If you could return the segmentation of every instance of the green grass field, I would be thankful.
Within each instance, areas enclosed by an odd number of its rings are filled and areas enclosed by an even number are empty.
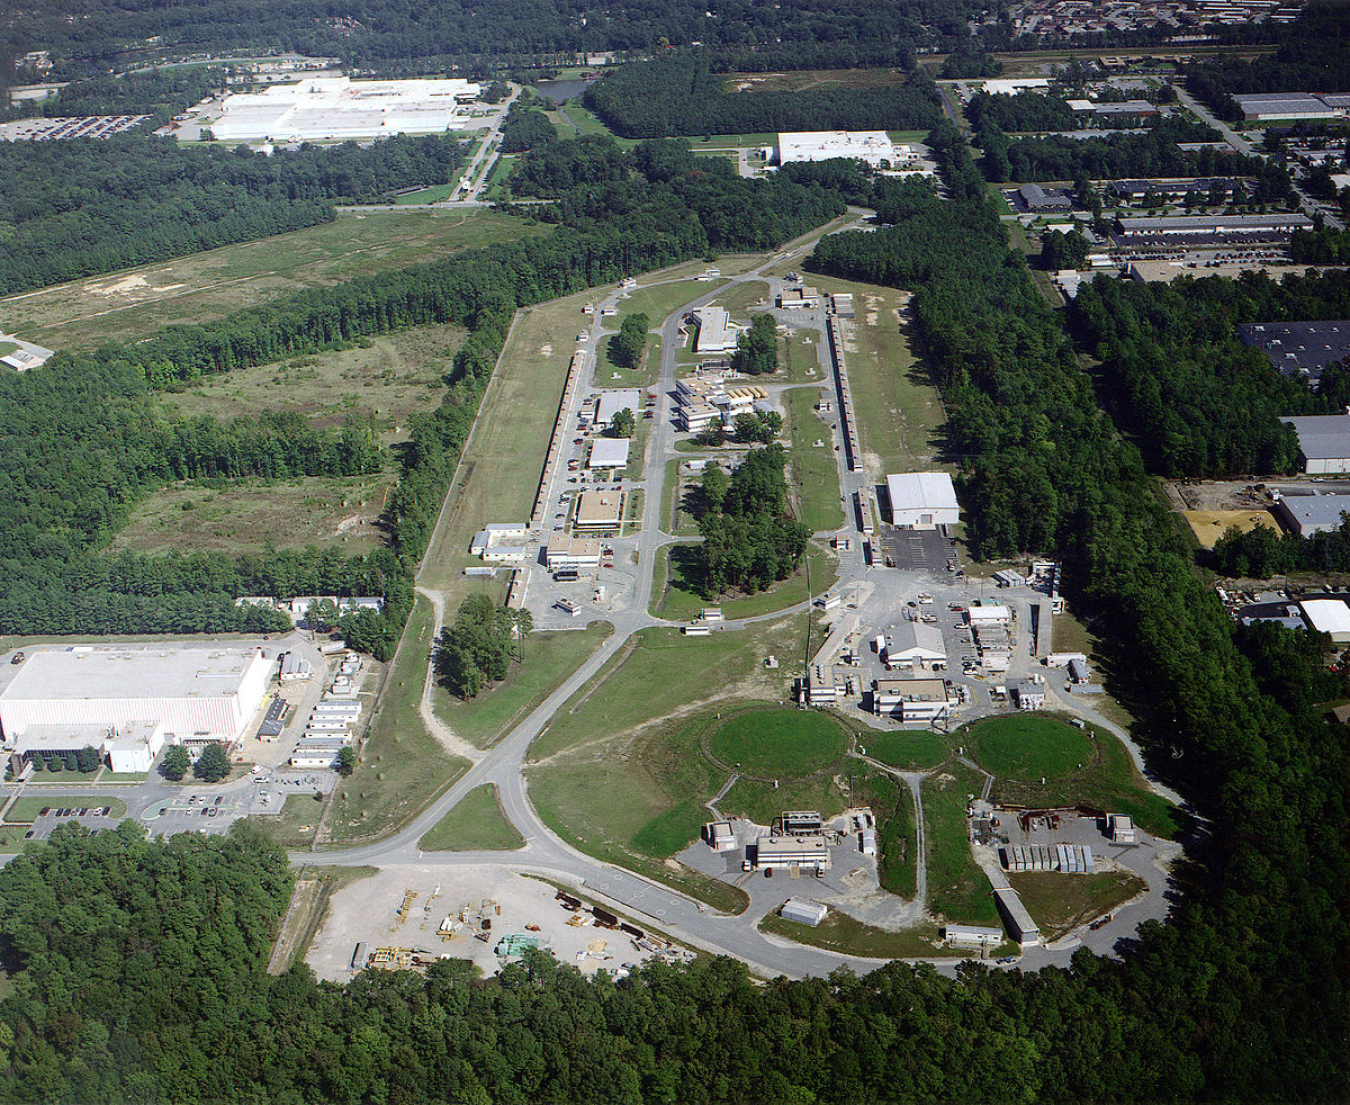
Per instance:
[[[811,778],[799,780],[779,780],[779,785],[745,778],[739,779],[718,804],[723,813],[729,816],[745,817],[759,824],[768,824],[785,809],[807,809],[820,811],[824,817],[836,816],[848,806],[847,795],[829,774]]]
[[[406,267],[462,250],[551,232],[550,227],[490,211],[416,211],[343,213],[333,222],[257,241],[194,254],[165,263],[98,276],[0,300],[0,316],[15,335],[61,350],[90,349],[111,341],[136,341],[165,325],[201,323],[309,287],[328,286],[360,276]]]
[[[490,747],[532,711],[586,659],[612,633],[612,626],[597,621],[583,630],[532,633],[526,642],[525,663],[513,666],[508,678],[470,701],[461,700],[439,686],[433,691],[433,705],[436,715],[460,737],[481,748]]]
[[[124,817],[127,812],[126,802],[120,798],[104,795],[81,794],[56,797],[26,796],[18,798],[3,818],[7,823],[30,824],[38,817],[43,808],[83,808],[96,809],[106,806],[111,807],[110,816],[117,818]]]
[[[826,372],[822,369],[820,361],[820,347],[813,331],[794,330],[779,338],[779,370],[770,378],[774,383],[829,382]],[[827,391],[820,394],[830,396],[833,403],[834,389],[831,385]]]
[[[906,295],[898,290],[813,275],[812,280],[824,292],[853,292],[855,308],[851,339],[846,342],[845,355],[861,443],[869,472],[902,472],[934,467],[935,443],[946,420],[937,390],[927,380],[910,347],[908,325],[901,308]]]
[[[400,195],[393,202],[398,205],[435,203],[447,200],[454,194],[457,185],[453,183],[445,183],[431,186]]]
[[[432,640],[433,612],[429,603],[419,595],[390,671],[355,772],[338,786],[331,810],[331,839],[344,843],[377,838],[392,831],[423,808],[468,767],[468,762],[450,755],[427,730],[420,717],[419,707]]]
[[[813,534],[838,529],[845,523],[836,459],[828,427],[815,410],[823,393],[817,388],[808,387],[790,390],[784,394],[785,430],[791,443],[787,470],[798,517]],[[815,441],[824,441],[823,447],[815,447]]]
[[[640,278],[640,286],[633,288],[627,298],[620,301],[620,317],[634,313],[646,313],[653,329],[659,328],[673,311],[709,290],[708,283],[695,280],[680,280],[655,283],[650,276]]]
[[[1079,772],[1094,757],[1093,743],[1083,731],[1049,716],[1037,714],[1020,714],[982,720],[966,730],[976,761],[989,772],[999,777],[1017,781],[1057,778]]]
[[[857,789],[852,805],[870,804],[877,822],[879,852],[878,857],[878,874],[881,889],[911,899],[916,895],[918,857],[916,844],[915,817],[912,795],[905,782],[883,772],[868,771],[855,778]]]
[[[419,842],[419,848],[426,851],[508,851],[522,847],[524,840],[502,812],[497,789],[494,784],[485,784],[467,793]]]
[[[960,764],[954,764],[942,772],[925,780],[922,793],[927,845],[927,871],[930,911],[954,923],[991,926],[999,926],[1000,922],[988,878],[975,862],[970,850],[966,814],[968,793],[979,793],[981,780],[974,772]]]
[[[828,589],[837,577],[837,560],[813,542],[809,546],[804,563],[795,574],[758,594],[708,601],[700,595],[694,582],[700,569],[691,555],[692,545],[672,545],[663,547],[655,557],[653,615],[671,620],[688,621],[697,618],[703,607],[712,604],[720,605],[726,618],[755,617],[807,601],[813,595]],[[810,577],[810,589],[806,586],[808,572]]]
[[[776,708],[745,711],[725,720],[711,737],[708,746],[713,756],[723,764],[753,775],[770,778],[799,778],[817,773],[837,762],[849,745],[849,735],[837,721],[823,712]]]
[[[909,770],[921,770],[935,767],[948,759],[954,750],[949,738],[940,733],[930,730],[869,731],[859,735],[859,742],[868,757],[893,767]]]
[[[284,848],[307,848],[313,845],[324,806],[322,801],[316,801],[312,792],[286,797],[280,810],[275,814],[251,816],[248,820],[277,845]]]
[[[260,411],[298,412],[315,426],[339,428],[349,416],[370,416],[383,444],[390,444],[409,438],[411,416],[435,409],[444,395],[444,377],[453,369],[453,357],[466,335],[462,329],[447,325],[431,325],[374,337],[350,348],[328,351],[206,377],[188,390],[164,395],[163,401],[178,413],[193,417],[203,415],[224,421],[254,417]]]
[[[161,553],[172,551],[218,551],[236,555],[272,548],[335,547],[352,556],[384,546],[384,536],[378,525],[386,497],[397,481],[392,473],[353,477],[301,477],[289,480],[239,480],[218,487],[189,482],[156,490],[137,505],[129,522],[115,535],[109,549]]]
[[[1086,875],[1066,875],[1055,872],[1026,872],[1009,874],[1009,881],[1017,891],[1032,918],[1038,924],[1044,941],[1049,942],[1107,913],[1145,890],[1147,885],[1141,878],[1127,871],[1120,870]]]

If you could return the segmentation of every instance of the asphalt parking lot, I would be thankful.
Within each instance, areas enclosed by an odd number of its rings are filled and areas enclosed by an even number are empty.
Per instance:
[[[882,543],[884,554],[898,570],[930,572],[948,575],[948,563],[959,563],[954,540],[937,530],[919,530],[884,527],[882,533]]]

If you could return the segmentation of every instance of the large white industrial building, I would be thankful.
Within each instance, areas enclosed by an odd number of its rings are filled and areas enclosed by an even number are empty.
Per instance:
[[[950,475],[943,471],[887,475],[887,488],[890,500],[892,524],[900,527],[918,529],[933,529],[941,526],[958,524],[960,516],[955,491]]]
[[[784,165],[796,162],[816,162],[840,158],[858,159],[875,168],[897,168],[912,164],[916,159],[916,151],[910,146],[893,143],[886,131],[820,131],[778,133],[778,164]]]
[[[1297,434],[1303,471],[1309,475],[1350,472],[1350,414],[1286,417],[1282,421],[1289,423]]]
[[[449,130],[470,130],[482,124],[467,106],[479,97],[480,85],[458,79],[355,81],[345,77],[314,77],[295,83],[272,85],[258,92],[229,94],[224,100],[220,118],[207,124],[217,140],[230,142],[267,140],[274,142],[368,139],[403,134],[439,133]]]
[[[233,744],[264,700],[272,665],[259,648],[195,648],[106,646],[76,646],[31,654],[0,696],[0,725],[7,748],[29,755],[91,745],[118,759],[115,770],[146,770],[164,742],[199,745],[215,741]]]

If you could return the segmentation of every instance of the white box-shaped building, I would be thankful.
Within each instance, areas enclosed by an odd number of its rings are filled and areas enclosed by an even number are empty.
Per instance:
[[[621,389],[603,390],[599,395],[595,421],[598,426],[608,426],[619,411],[627,409],[636,417],[641,408],[641,395],[638,389]]]
[[[897,148],[885,131],[819,131],[815,132],[787,132],[778,134],[778,159],[780,165],[798,162],[816,162],[840,158],[859,159],[876,168],[893,166],[912,160],[912,151],[905,147]]]
[[[892,524],[900,527],[918,529],[934,529],[940,526],[957,524],[960,519],[959,507],[951,477],[946,472],[922,472],[887,475],[887,489],[890,500]]]
[[[156,723],[178,742],[198,743],[209,739],[233,744],[263,700],[272,667],[260,649],[102,646],[79,646],[57,651],[41,651],[32,655],[0,696],[0,723],[7,741],[12,741],[33,725],[102,725],[122,730],[136,723]]]
[[[592,445],[587,466],[592,469],[611,468],[622,468],[628,465],[630,446],[630,438],[597,438]]]

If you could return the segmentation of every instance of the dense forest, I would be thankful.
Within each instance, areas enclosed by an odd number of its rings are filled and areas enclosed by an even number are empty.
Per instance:
[[[1173,115],[1142,134],[1105,132],[1100,138],[1077,139],[1056,135],[1010,138],[998,127],[986,122],[977,139],[983,151],[981,166],[987,179],[996,182],[1072,181],[1082,177],[1094,180],[1147,177],[1242,176],[1264,174],[1272,180],[1264,192],[1281,198],[1288,193],[1288,174],[1281,166],[1256,158],[1208,148],[1197,151],[1183,151],[1177,144],[1208,141],[1218,136],[1208,127]]]
[[[1281,534],[1266,526],[1257,526],[1245,533],[1234,527],[1225,532],[1209,553],[1203,555],[1204,561],[1217,572],[1233,578],[1266,578],[1295,572],[1350,573],[1350,529],[1343,523],[1338,529],[1301,536],[1292,532]]]
[[[125,134],[106,139],[0,143],[0,287],[1,295],[259,238],[333,219],[334,202],[368,202],[409,186],[449,181],[462,160],[461,144],[450,135],[397,136],[364,148],[351,143],[325,148],[308,145],[267,155],[242,148],[179,145],[176,141]]]
[[[116,76],[100,76],[66,85],[44,101],[22,101],[17,105],[3,108],[0,118],[61,117],[118,114],[151,116],[142,126],[148,132],[225,86],[226,71],[221,66],[200,66],[180,69],[159,69]]]
[[[546,214],[568,224],[546,237],[470,251],[405,270],[304,292],[208,324],[171,327],[131,345],[110,345],[90,354],[59,354],[40,370],[0,377],[0,558],[8,583],[0,593],[0,632],[199,632],[276,629],[279,616],[256,607],[234,608],[239,594],[384,594],[390,599],[384,614],[358,613],[341,621],[349,643],[382,657],[391,655],[411,603],[411,581],[515,308],[707,253],[710,248],[767,248],[820,224],[844,210],[840,196],[789,180],[745,181],[723,166],[707,172],[678,141],[650,142],[624,153],[605,140],[622,170],[597,186],[579,183]],[[354,422],[334,431],[316,432],[287,415],[228,424],[171,418],[152,400],[153,391],[182,386],[204,375],[271,362],[341,342],[427,323],[453,323],[471,330],[445,381],[445,398],[434,413],[413,420],[411,442],[397,456],[399,479],[385,510],[389,547],[365,557],[344,558],[335,553],[267,553],[235,562],[219,555],[154,558],[127,553],[110,560],[97,554],[143,496],[170,479],[201,477],[340,474],[368,470],[375,461],[369,427]],[[585,162],[598,141],[587,139],[551,144],[541,155]],[[522,159],[527,174],[536,154]],[[736,219],[742,208],[756,217]]]
[[[861,979],[841,970],[829,978],[754,984],[744,966],[721,958],[679,968],[653,963],[619,982],[532,954],[487,981],[448,961],[425,974],[366,972],[346,987],[317,983],[303,966],[275,979],[264,974],[268,939],[285,905],[284,859],[241,825],[223,842],[184,837],[168,845],[146,845],[133,825],[92,838],[71,827],[0,872],[0,956],[13,984],[0,1005],[0,1097],[23,1100],[72,1099],[603,1102],[1130,1101],[1344,1101],[1347,1089],[1345,952],[1349,943],[1346,781],[1350,766],[1344,729],[1327,724],[1318,703],[1346,694],[1343,682],[1320,668],[1320,641],[1262,626],[1239,632],[1197,577],[1135,448],[1097,407],[1092,386],[1004,233],[955,131],[935,132],[950,200],[918,184],[878,186],[876,203],[895,229],[825,239],[814,267],[914,288],[917,315],[967,473],[961,488],[983,546],[1056,551],[1065,558],[1072,601],[1099,628],[1139,719],[1134,733],[1203,819],[1178,875],[1170,922],[1145,924],[1115,960],[1077,951],[1070,967],[1029,974],[964,965],[953,980],[898,961]],[[1015,499],[1013,517],[980,525],[980,514],[1005,502],[1008,479],[1046,483],[1053,501]],[[1027,517],[1051,506],[1048,529]]]
[[[931,127],[939,117],[939,99],[935,85],[924,69],[914,71],[903,86],[859,89],[843,88],[789,92],[760,91],[735,93],[723,90],[724,78],[714,73],[705,54],[680,54],[649,62],[633,63],[608,72],[586,90],[585,102],[617,135],[634,138],[815,130],[902,130]]]
[[[1292,428],[1281,421],[1282,416],[1340,412],[1346,401],[1343,374],[1329,373],[1317,395],[1303,381],[1275,372],[1266,353],[1241,343],[1234,328],[1240,323],[1340,319],[1350,315],[1350,278],[1344,271],[1288,276],[1281,284],[1260,273],[1247,271],[1236,282],[1218,277],[1182,278],[1170,284],[1099,279],[1082,288],[1070,311],[1082,344],[1102,362],[1098,376],[1103,399],[1119,424],[1133,434],[1151,470],[1168,477],[1220,477],[1253,473],[1289,473],[1297,470],[1297,440]]]
[[[584,0],[455,0],[430,6],[410,0],[352,0],[339,10],[322,0],[204,0],[185,6],[170,0],[124,0],[114,9],[93,0],[33,0],[0,16],[0,41],[5,44],[0,84],[17,83],[11,60],[30,50],[51,50],[57,78],[89,76],[134,59],[148,65],[160,58],[212,52],[258,50],[269,53],[287,50],[341,59],[346,65],[390,75],[417,75],[460,68],[481,73],[504,68],[573,63],[577,51],[645,51],[699,43],[734,66],[773,68],[896,64],[921,43],[958,45],[969,34],[965,21],[984,7],[972,0],[882,0],[864,7],[841,0],[817,0],[795,5],[687,0],[631,0],[613,5]]]

